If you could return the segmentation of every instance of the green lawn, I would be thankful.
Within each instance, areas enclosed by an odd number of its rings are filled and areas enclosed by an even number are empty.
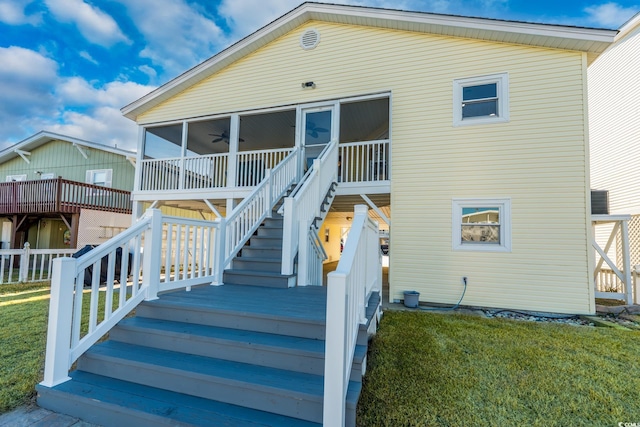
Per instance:
[[[37,283],[0,285],[0,413],[6,412],[16,407],[29,402],[35,395],[34,386],[41,381],[43,377],[49,305],[49,282]],[[83,313],[81,325],[81,334],[84,335],[88,329],[88,319],[90,295],[85,292],[83,300]],[[101,291],[99,295],[98,322],[102,321],[104,317],[105,292]],[[114,292],[113,307],[118,307],[118,292]]]
[[[0,285],[0,414],[27,402],[35,395],[34,385],[42,380],[49,301],[47,297],[49,288],[48,283],[37,284]]]
[[[621,422],[640,422],[640,362],[640,332],[554,324],[546,324],[450,314],[446,315],[420,312],[386,312],[370,349],[368,370],[358,408],[358,426],[614,426]]]

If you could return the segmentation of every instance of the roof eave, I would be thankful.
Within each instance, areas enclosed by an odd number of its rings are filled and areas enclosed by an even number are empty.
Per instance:
[[[317,20],[342,23],[357,21],[379,27],[411,30],[416,25],[428,26],[433,34],[454,35],[461,29],[478,31],[480,36],[476,37],[488,41],[501,41],[510,34],[539,36],[546,40],[542,47],[565,49],[564,45],[567,40],[575,41],[572,50],[585,51],[592,61],[609,46],[618,32],[613,30],[573,27],[456,16],[342,5],[311,3],[304,3],[293,10],[153,91],[121,109],[125,117],[135,121],[138,116],[198,82],[206,78],[240,58],[256,50],[296,27],[310,20]]]
[[[23,150],[28,151],[55,140],[64,141],[82,146],[112,153],[127,157],[135,156],[136,152],[121,149],[72,137],[67,136],[47,131],[41,131],[11,146],[0,152],[0,163],[3,163],[12,158],[17,156],[16,150]]]

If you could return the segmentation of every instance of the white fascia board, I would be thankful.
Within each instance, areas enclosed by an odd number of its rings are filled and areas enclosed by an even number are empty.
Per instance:
[[[581,42],[569,50],[580,50],[590,53],[600,54],[612,43],[617,31],[613,30],[596,29],[489,19],[375,8],[368,7],[313,3],[303,4],[205,61],[121,109],[124,116],[135,121],[138,116],[180,92],[210,76],[239,59],[244,57],[296,27],[310,20],[315,20],[356,25],[371,25],[383,28],[400,29],[411,31],[421,31],[414,28],[417,24],[425,27],[423,32],[463,37],[468,37],[462,33],[471,29],[480,31],[479,39],[492,41],[509,42],[505,35],[530,35],[544,38],[544,43],[534,44],[542,47],[563,49],[567,39]]]
[[[635,15],[620,27],[618,35],[614,38],[616,42],[625,37],[637,28],[640,28],[640,12]]]

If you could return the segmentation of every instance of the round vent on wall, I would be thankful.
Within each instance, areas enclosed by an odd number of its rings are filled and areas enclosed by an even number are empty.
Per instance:
[[[315,48],[319,44],[320,40],[320,35],[318,31],[314,29],[309,29],[302,34],[300,38],[300,44],[303,49],[308,50]]]

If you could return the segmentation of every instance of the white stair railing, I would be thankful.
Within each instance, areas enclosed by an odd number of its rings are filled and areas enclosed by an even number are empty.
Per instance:
[[[163,216],[159,210],[149,209],[139,221],[127,230],[78,258],[56,258],[53,262],[53,268],[44,378],[42,385],[52,387],[69,379],[68,370],[77,359],[142,301],[157,299],[157,292],[200,284],[210,283],[217,275],[213,265],[212,242],[219,226],[219,222],[199,221]]]
[[[298,273],[297,282],[298,286],[304,286],[308,285],[315,286],[322,286],[323,261],[328,258],[318,235],[318,229],[307,222],[301,224],[300,234],[302,243],[299,248],[298,257],[298,265],[303,267],[298,269]]]
[[[337,178],[338,156],[338,142],[334,140],[328,144],[319,157],[313,161],[312,169],[305,176],[299,187],[292,194],[284,200],[283,209],[284,218],[283,223],[282,274],[291,275],[294,271],[294,261],[300,247],[306,244],[307,234],[300,232],[301,225],[309,224],[317,217],[321,216],[321,207],[329,189]],[[298,262],[298,269],[302,268],[306,270],[307,266]]]
[[[246,197],[227,217],[220,220],[222,236],[216,240],[220,247],[215,251],[218,255],[216,270],[218,274],[217,282],[221,284],[223,271],[266,218],[271,216],[273,208],[278,201],[296,181],[297,169],[297,149],[293,149],[284,160],[271,170],[266,170],[264,178],[250,196]]]
[[[346,408],[346,397],[358,333],[360,325],[366,322],[366,305],[372,292],[381,290],[382,268],[379,240],[378,224],[370,219],[366,205],[356,205],[352,226],[342,254],[336,270],[328,274],[326,320],[323,427],[344,427]]]

